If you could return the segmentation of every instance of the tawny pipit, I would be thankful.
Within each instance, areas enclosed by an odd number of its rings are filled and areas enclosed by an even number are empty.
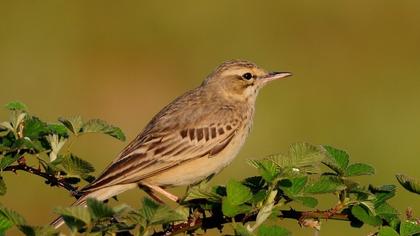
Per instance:
[[[177,202],[177,197],[162,189],[167,187],[193,184],[220,171],[232,161],[242,146],[250,130],[252,123],[256,98],[260,89],[270,81],[290,76],[289,72],[268,72],[247,61],[234,60],[226,62],[215,69],[200,86],[187,92],[162,109],[149,123],[146,127],[118,156],[102,173],[94,182],[81,189],[81,196],[73,205],[84,205],[87,198],[91,197],[100,200],[105,200],[132,188],[139,186],[144,189],[157,200],[157,192]],[[61,218],[52,223],[57,227],[63,223]]]

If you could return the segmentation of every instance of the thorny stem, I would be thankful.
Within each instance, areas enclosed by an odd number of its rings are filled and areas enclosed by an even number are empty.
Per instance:
[[[16,173],[18,170],[22,171],[42,177],[46,179],[46,183],[52,186],[58,186],[63,188],[69,191],[72,195],[76,195],[77,191],[77,187],[75,187],[70,184],[64,179],[57,178],[57,177],[51,174],[44,172],[40,169],[29,166],[26,164],[24,159],[20,159],[17,165],[12,165],[7,167],[2,170],[5,171],[10,171]]]
[[[256,220],[257,212],[252,215],[244,216],[244,215],[235,217],[234,219],[227,217],[213,216],[205,218],[198,217],[198,218],[193,217],[189,219],[185,222],[175,224],[163,231],[155,232],[152,236],[168,236],[186,232],[194,230],[198,228],[207,229],[213,228],[217,228],[221,225],[229,223],[233,221],[246,223],[247,222]],[[281,213],[280,218],[289,219],[294,219],[300,221],[307,219],[329,219],[347,221],[349,220],[349,216],[344,213],[338,213],[333,209],[322,211],[309,211],[305,212],[301,211],[296,211],[293,209],[289,210],[284,210],[280,211]]]

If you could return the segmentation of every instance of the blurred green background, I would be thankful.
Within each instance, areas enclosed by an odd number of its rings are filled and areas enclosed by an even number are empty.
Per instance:
[[[239,179],[256,173],[244,160],[286,151],[291,143],[304,141],[316,144],[329,144],[346,150],[351,154],[353,162],[366,162],[376,166],[377,176],[359,178],[362,182],[375,184],[396,183],[394,174],[400,172],[419,177],[418,170],[420,163],[420,1],[310,1],[164,1],[0,1],[0,104],[17,99],[27,104],[33,114],[53,122],[60,116],[81,115],[85,118],[101,118],[122,128],[129,139],[133,138],[161,108],[183,92],[198,85],[212,69],[225,60],[238,58],[250,60],[269,70],[283,70],[295,73],[292,78],[271,84],[260,93],[253,130],[245,146],[233,164],[214,179],[212,183],[225,183],[228,178]],[[54,216],[52,207],[68,205],[73,201],[66,191],[46,186],[41,179],[22,173],[15,175],[6,172],[5,177],[8,184],[8,194],[1,198],[1,203],[23,214],[31,224],[47,224]],[[92,162],[100,170],[111,161],[126,144],[107,137],[93,135],[82,137],[74,146],[76,153]],[[321,235],[365,235],[375,229],[365,226],[361,230],[353,229],[345,222],[330,221],[323,223]],[[396,199],[390,201],[402,212],[410,205],[419,216],[420,204],[419,197],[399,188]],[[138,207],[142,192],[134,190],[122,195],[121,200]],[[312,235],[312,230],[302,229],[293,221],[283,220],[281,223],[298,235]],[[329,195],[320,205],[320,209],[336,204]],[[7,111],[0,109],[1,120],[7,119]],[[180,196],[184,191],[183,187],[172,191]]]

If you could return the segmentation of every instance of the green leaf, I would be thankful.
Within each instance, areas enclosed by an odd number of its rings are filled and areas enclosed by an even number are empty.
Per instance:
[[[390,185],[374,186],[370,185],[369,188],[369,189],[375,196],[374,202],[375,208],[377,208],[386,201],[391,198],[395,195],[396,187],[395,185]]]
[[[67,128],[62,124],[48,124],[48,127],[50,131],[50,133],[67,138],[68,136]]]
[[[102,120],[98,119],[93,119],[86,122],[82,127],[82,131],[80,132],[87,133],[101,133],[109,135],[113,137],[122,141],[125,141],[125,136],[121,129],[117,127],[113,126]]]
[[[0,156],[1,157],[0,162],[0,170],[2,170],[8,166],[9,166],[18,160],[18,158],[13,156],[10,154],[5,156]]]
[[[384,226],[383,228],[382,226],[378,233],[378,236],[399,236],[399,234],[392,228],[388,226]]]
[[[341,180],[332,176],[321,176],[318,181],[309,184],[304,188],[305,193],[316,194],[329,193],[339,191],[345,189],[346,187],[341,181]]]
[[[316,207],[318,204],[318,200],[316,198],[310,197],[296,197],[292,199],[294,200],[301,203],[306,206],[312,208]]]
[[[22,216],[19,215],[19,214],[12,210],[10,210],[1,206],[0,207],[0,234],[15,225],[20,225],[25,224],[25,221]]]
[[[355,163],[348,166],[345,172],[345,176],[354,176],[367,175],[371,175],[375,174],[375,169],[371,166],[366,164],[360,163]]]
[[[5,183],[3,177],[0,176],[0,195],[2,196],[6,194],[7,188]]]
[[[89,198],[88,197],[87,202],[88,209],[92,219],[94,220],[98,220],[99,219],[113,217],[115,213],[112,208],[109,207],[105,204],[104,203],[93,198]]]
[[[280,173],[280,171],[275,163],[271,160],[266,159],[264,160],[249,160],[248,163],[259,170],[259,172],[265,181],[270,182],[272,182]]]
[[[366,209],[359,205],[355,205],[357,206],[353,206],[351,210],[352,215],[362,222],[373,226],[378,226],[382,224],[382,219],[381,221],[380,217],[371,215]]]
[[[205,181],[202,181],[202,182],[189,188],[187,193],[183,200],[184,201],[189,201],[197,199],[205,199],[211,202],[221,202],[222,198],[222,196],[221,196],[214,191],[214,189],[209,187]]]
[[[86,207],[82,206],[73,206],[75,207],[57,208],[54,210],[55,212],[63,217],[69,217],[77,220],[82,222],[84,226],[84,224],[89,225],[91,221],[91,217],[89,211]]]
[[[308,179],[307,175],[302,177],[298,177],[289,179],[284,179],[280,181],[279,182],[279,188],[284,191],[284,193],[288,196],[292,198],[300,194],[307,183]]]
[[[225,198],[222,202],[222,211],[225,216],[232,217],[236,216],[236,215],[249,212],[251,209],[251,207],[247,205],[241,204],[242,205],[237,205],[233,203],[229,199]]]
[[[282,227],[274,225],[273,226],[269,226],[261,225],[258,230],[258,236],[288,236],[292,234],[286,229]]]
[[[139,211],[140,215],[147,223],[147,225],[157,225],[170,223],[176,221],[181,221],[186,220],[186,219],[185,215],[181,214],[178,212],[170,208],[169,206],[165,205],[161,205],[148,198],[144,198],[143,203],[143,208]]]
[[[325,149],[327,153],[329,158],[323,162],[326,165],[339,174],[344,174],[349,162],[349,156],[345,151],[334,148],[330,146],[323,146]]]
[[[401,221],[400,230],[400,235],[403,236],[409,236],[413,235],[418,234],[420,233],[420,225],[414,222],[406,221],[402,222]]]
[[[407,190],[414,193],[420,194],[420,180],[406,175],[401,174],[397,174],[396,177],[399,183]]]
[[[79,116],[75,116],[73,117],[67,118],[61,117],[57,120],[60,122],[68,129],[73,133],[73,134],[78,135],[81,130],[83,123],[82,118]]]
[[[88,162],[72,154],[66,154],[68,155],[60,156],[61,162],[61,164],[68,176],[73,176],[80,177],[84,179],[88,178],[90,173],[94,171],[94,167]]]
[[[59,234],[53,227],[46,225],[48,226],[36,226],[22,225],[20,226],[19,227],[20,231],[26,235],[27,236],[58,236]]]
[[[290,146],[289,150],[287,155],[276,155],[268,157],[269,160],[271,160],[282,169],[292,171],[296,173],[317,173],[319,168],[319,163],[325,158],[325,154],[323,150],[319,146],[315,146],[307,143],[295,143]]]
[[[14,101],[10,102],[5,105],[6,109],[10,110],[25,111],[27,110],[27,106],[24,104],[18,101]]]
[[[239,205],[244,203],[248,201],[252,198],[252,193],[250,189],[239,182],[234,180],[229,180],[229,181],[226,188],[227,194],[227,199],[234,205]]]
[[[49,133],[50,129],[49,129],[47,124],[36,117],[27,116],[27,117],[24,124],[23,132],[24,136],[29,138],[31,140],[40,139],[42,135]]]

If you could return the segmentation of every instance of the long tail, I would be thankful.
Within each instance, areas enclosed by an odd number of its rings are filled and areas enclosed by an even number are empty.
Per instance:
[[[72,204],[71,206],[86,206],[86,200],[89,198],[94,198],[100,201],[103,201],[119,194],[129,189],[135,188],[138,185],[134,183],[132,184],[118,185],[96,190],[80,197],[77,201]],[[63,225],[64,221],[62,217],[59,217],[52,222],[49,224],[52,226],[56,229]]]

